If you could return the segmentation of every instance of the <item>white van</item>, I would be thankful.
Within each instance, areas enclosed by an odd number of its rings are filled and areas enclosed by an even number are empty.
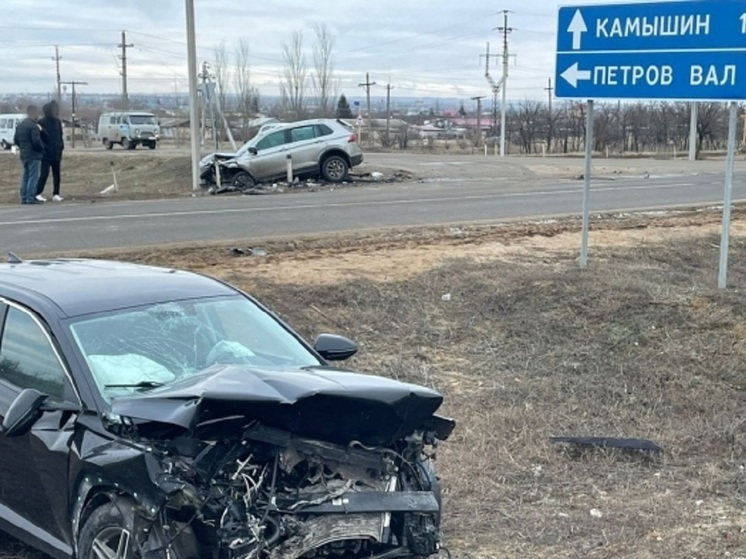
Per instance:
[[[156,116],[151,113],[130,111],[126,112],[104,113],[99,117],[98,135],[106,149],[112,149],[114,144],[119,144],[125,149],[134,149],[139,145],[144,145],[151,149],[156,149],[160,136],[160,130]]]
[[[7,150],[12,147],[16,128],[27,116],[21,112],[16,114],[0,114],[0,148]]]

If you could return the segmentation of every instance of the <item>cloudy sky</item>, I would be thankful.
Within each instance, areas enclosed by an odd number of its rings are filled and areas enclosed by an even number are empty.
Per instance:
[[[510,99],[546,98],[547,79],[553,75],[557,0],[548,0],[326,0],[196,0],[198,61],[214,59],[214,47],[224,39],[230,53],[239,39],[246,38],[251,46],[253,79],[264,95],[277,95],[282,66],[282,47],[294,30],[304,31],[307,50],[310,57],[314,23],[325,22],[336,36],[335,67],[341,90],[352,96],[360,95],[366,70],[380,85],[390,80],[398,97],[468,97],[490,93],[479,56],[491,41],[493,54],[501,48],[501,36],[493,29],[503,24],[500,10],[510,10],[510,49],[517,56],[510,69],[509,95]],[[60,45],[62,79],[87,81],[86,92],[121,92],[117,43],[123,29],[134,46],[129,52],[130,91],[143,93],[185,91],[187,86],[184,0],[0,0],[0,93],[53,91],[54,85],[54,44]],[[580,0],[572,4],[602,2]]]

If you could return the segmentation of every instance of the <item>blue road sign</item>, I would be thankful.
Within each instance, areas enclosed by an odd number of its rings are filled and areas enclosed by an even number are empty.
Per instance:
[[[590,99],[613,98],[688,100],[746,100],[746,0],[723,0],[695,1],[685,1],[636,4],[567,7],[559,9],[558,26],[556,94],[558,98],[577,98]]]

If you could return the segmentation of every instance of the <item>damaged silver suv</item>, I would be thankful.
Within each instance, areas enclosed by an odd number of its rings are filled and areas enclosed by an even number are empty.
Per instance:
[[[0,528],[56,558],[102,559],[292,559],[320,557],[354,559],[428,558],[440,548],[440,483],[433,464],[435,446],[451,434],[455,422],[436,415],[443,397],[427,388],[331,368],[327,362],[349,359],[358,348],[348,339],[322,334],[311,347],[263,305],[229,285],[193,273],[100,261],[72,260],[22,261],[14,256],[0,267]]]
[[[338,183],[346,180],[350,169],[363,163],[363,155],[354,132],[342,120],[316,119],[279,125],[247,142],[235,153],[214,153],[203,158],[200,163],[200,175],[203,186],[217,186],[242,190],[249,189],[260,183],[287,177],[287,163],[289,157],[295,177],[320,177],[329,182]]]

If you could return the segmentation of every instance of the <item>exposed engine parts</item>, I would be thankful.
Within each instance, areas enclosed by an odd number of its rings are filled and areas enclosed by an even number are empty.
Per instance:
[[[153,450],[162,468],[154,480],[165,496],[165,504],[134,536],[144,557],[167,557],[169,548],[177,542],[183,547],[185,538],[192,539],[197,548],[211,551],[201,556],[222,559],[289,559],[327,557],[352,558],[373,558],[428,557],[439,551],[440,489],[432,464],[434,448],[438,441],[436,432],[420,430],[388,447],[369,447],[353,440],[346,446],[297,437],[287,432],[254,423],[244,430],[239,440],[230,441],[218,437],[197,441],[185,437],[158,444]]]

